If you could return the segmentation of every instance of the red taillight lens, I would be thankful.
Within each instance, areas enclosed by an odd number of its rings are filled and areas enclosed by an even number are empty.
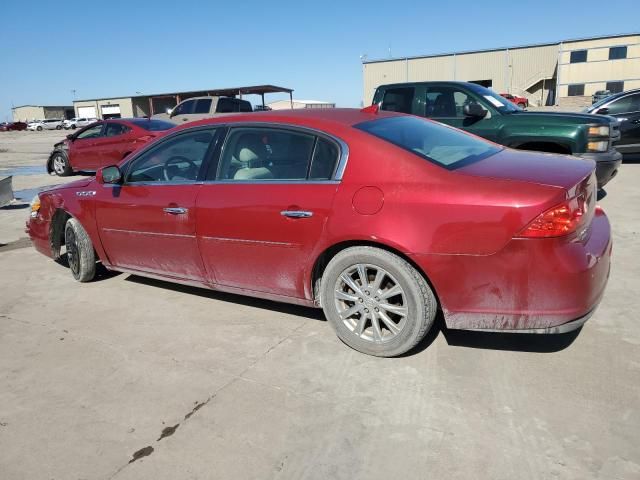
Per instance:
[[[535,219],[522,231],[516,236],[530,238],[558,237],[573,233],[584,223],[587,212],[587,203],[582,195],[562,203],[546,211]]]

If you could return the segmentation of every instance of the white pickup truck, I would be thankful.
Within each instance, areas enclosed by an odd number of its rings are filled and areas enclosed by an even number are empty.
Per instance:
[[[249,112],[253,111],[251,103],[245,100],[231,97],[206,96],[190,98],[182,101],[171,110],[166,113],[156,114],[151,118],[167,120],[176,124],[208,118],[222,114],[226,114],[242,112]]]

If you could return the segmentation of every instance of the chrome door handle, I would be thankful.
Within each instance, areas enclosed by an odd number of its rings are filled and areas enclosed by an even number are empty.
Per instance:
[[[288,217],[291,218],[308,218],[313,216],[313,212],[309,211],[295,210],[284,210],[280,212],[282,216]]]
[[[168,207],[163,209],[164,212],[175,215],[188,213],[188,209],[180,207]]]

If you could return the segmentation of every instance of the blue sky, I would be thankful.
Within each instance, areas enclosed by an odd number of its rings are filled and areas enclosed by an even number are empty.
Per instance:
[[[270,83],[295,88],[295,98],[334,101],[340,106],[359,106],[362,98],[362,73],[360,55],[377,58],[395,57],[553,41],[570,38],[640,31],[640,1],[619,0],[613,3],[590,1],[485,2],[461,0],[456,2],[398,1],[335,2],[330,0],[305,2],[253,1],[224,2],[183,0],[179,1],[50,1],[2,1],[0,18],[0,121],[8,118],[12,104],[70,104],[74,88],[77,99]]]

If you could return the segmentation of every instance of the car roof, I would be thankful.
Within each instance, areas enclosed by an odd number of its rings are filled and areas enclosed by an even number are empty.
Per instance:
[[[607,97],[608,100],[613,100],[629,94],[639,93],[640,89],[633,89],[613,94]]]
[[[181,125],[177,129],[189,128],[200,125],[250,122],[281,123],[313,127],[350,127],[359,123],[384,118],[401,116],[405,114],[386,111],[380,111],[376,113],[366,112],[360,109],[350,108],[327,108],[325,109],[312,109],[278,110],[251,112],[217,116]]]

